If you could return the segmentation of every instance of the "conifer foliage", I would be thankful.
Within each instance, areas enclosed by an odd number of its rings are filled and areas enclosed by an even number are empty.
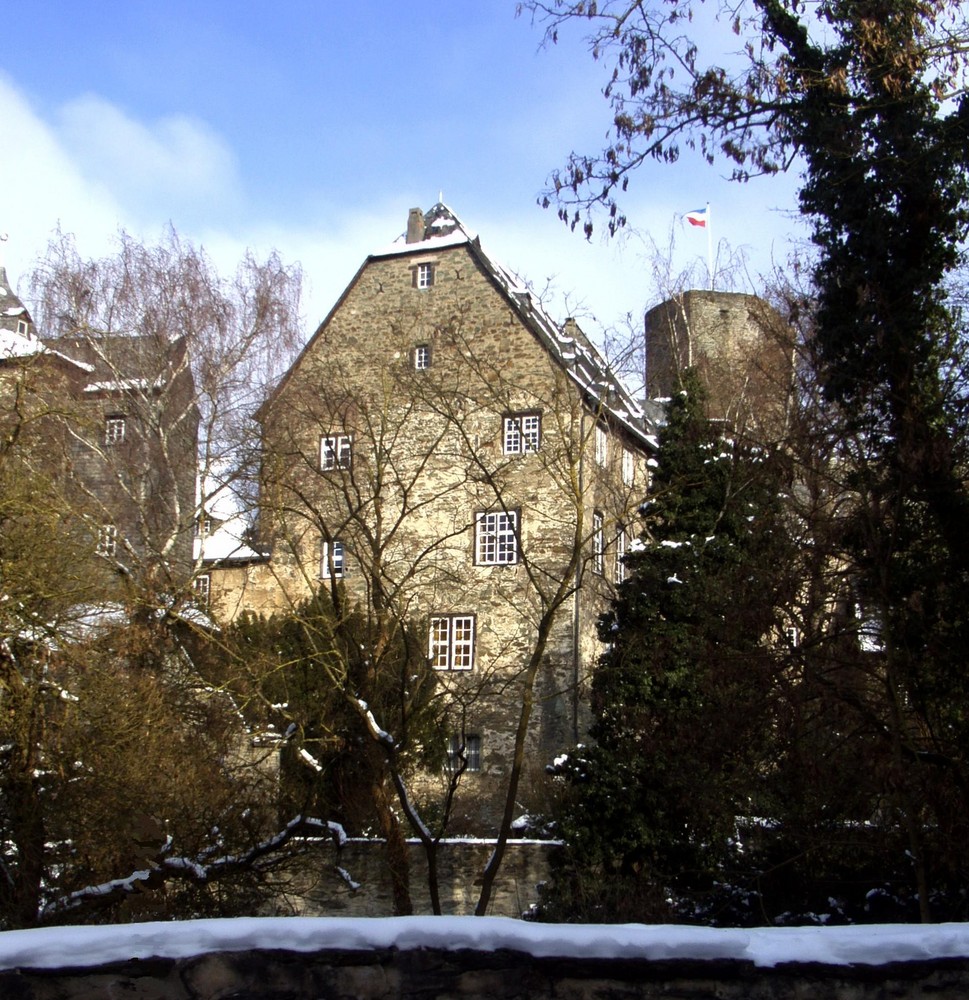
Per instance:
[[[781,504],[785,471],[780,457],[724,435],[703,417],[702,394],[694,376],[687,377],[688,389],[672,401],[661,443],[658,472],[644,514],[641,543],[627,559],[629,572],[610,611],[600,621],[600,637],[608,646],[593,677],[594,747],[581,747],[556,764],[568,787],[561,825],[571,855],[549,897],[550,907],[589,919],[654,919],[669,915],[667,893],[706,895],[723,874],[735,844],[736,817],[750,814],[750,796],[772,748],[771,697],[777,668],[778,609],[787,599],[789,544]]]

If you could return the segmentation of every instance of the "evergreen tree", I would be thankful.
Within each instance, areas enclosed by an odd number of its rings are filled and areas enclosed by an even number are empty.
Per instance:
[[[703,417],[702,393],[691,373],[685,390],[670,403],[653,489],[645,507],[641,546],[626,558],[630,573],[600,625],[600,639],[609,644],[593,676],[594,747],[580,747],[556,767],[568,786],[559,823],[569,852],[549,895],[549,913],[597,919],[654,919],[669,916],[671,900],[706,897],[723,876],[735,846],[736,819],[758,807],[752,799],[773,754],[772,694],[779,665],[776,642],[781,623],[778,609],[790,597],[789,552],[782,502],[785,475],[783,457],[724,436]]]

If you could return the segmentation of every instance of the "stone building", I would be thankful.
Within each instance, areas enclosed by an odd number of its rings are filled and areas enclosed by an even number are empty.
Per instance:
[[[7,400],[2,417],[8,430],[17,427],[19,453],[61,491],[73,514],[72,530],[84,531],[106,567],[106,576],[171,594],[186,584],[192,573],[192,545],[195,517],[198,416],[194,386],[185,342],[134,335],[107,335],[87,330],[52,339],[38,337],[31,316],[11,288],[4,268],[0,268],[0,384]]]
[[[645,493],[654,428],[573,320],[557,325],[523,283],[486,253],[479,240],[444,204],[410,212],[405,236],[368,257],[260,411],[264,447],[259,542],[272,553],[268,560],[212,562],[212,603],[223,612],[287,610],[320,590],[341,614],[356,609],[370,620],[405,622],[414,629],[453,711],[452,752],[466,761],[462,808],[471,821],[490,811],[511,764],[522,703],[534,699],[525,747],[530,768],[540,773],[551,754],[575,742],[584,732],[585,681],[599,646],[594,625],[617,579],[638,504]]]
[[[750,294],[718,291],[688,290],[671,297],[647,312],[645,319],[645,382],[649,398],[671,397],[680,387],[680,374],[687,366],[696,368],[708,393],[708,410],[710,417],[761,440],[774,440],[781,435],[786,421],[793,369],[793,346],[789,327],[764,299]]]

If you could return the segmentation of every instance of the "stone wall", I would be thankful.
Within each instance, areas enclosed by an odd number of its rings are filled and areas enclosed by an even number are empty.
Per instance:
[[[134,960],[84,969],[17,969],[0,972],[0,995],[6,1000],[89,1000],[118,997],[139,1000],[293,1000],[300,998],[344,998],[358,1000],[432,1000],[436,998],[479,997],[495,1000],[628,1000],[847,1000],[931,997],[935,1000],[963,1000],[969,993],[969,962],[962,960],[902,963],[885,966],[824,966],[793,963],[773,968],[759,968],[745,961],[602,959],[579,956],[538,958],[511,950],[384,949],[298,953],[279,950],[204,954],[188,958]]]
[[[329,842],[322,842],[307,854],[300,856],[298,869],[294,872],[289,901],[295,912],[303,916],[341,916],[364,917],[387,916],[393,914],[392,897],[383,844],[379,841],[352,839],[338,853]],[[511,840],[508,844],[489,910],[489,915],[519,918],[538,898],[538,885],[548,878],[549,855],[558,847],[555,841]],[[442,910],[447,915],[472,915],[478,898],[481,873],[494,847],[493,841],[484,840],[447,840],[438,846],[439,881]],[[426,874],[426,856],[419,843],[412,841],[408,843],[411,892],[416,913],[431,913]],[[352,888],[338,870],[343,870],[358,888]]]

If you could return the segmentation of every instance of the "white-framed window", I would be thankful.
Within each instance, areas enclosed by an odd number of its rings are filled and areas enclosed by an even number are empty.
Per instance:
[[[352,452],[352,435],[342,433],[322,436],[320,446],[320,467],[322,471],[327,471],[350,468]]]
[[[594,455],[596,463],[601,466],[606,466],[608,458],[608,433],[605,425],[601,423],[597,423],[595,427],[594,444]]]
[[[527,452],[535,452],[539,450],[541,437],[541,414],[537,412],[510,413],[504,417],[503,426],[503,453],[508,455],[523,454]]]
[[[464,734],[463,740],[461,734],[454,734],[449,738],[447,764],[449,770],[453,772],[460,770],[462,759],[466,762],[465,772],[481,772],[481,738],[479,734]]]
[[[196,576],[193,581],[193,588],[196,601],[200,606],[208,606],[211,594],[211,576],[207,573],[203,573]]]
[[[430,288],[434,283],[434,264],[429,262],[423,262],[417,264],[413,272],[414,287],[421,289]]]
[[[486,511],[476,513],[475,530],[475,563],[479,565],[507,565],[517,563],[519,556],[519,511]]]
[[[801,641],[801,636],[799,628],[796,626],[786,626],[783,630],[786,644],[792,648],[795,648],[799,646]]]
[[[413,366],[416,371],[423,371],[429,369],[431,365],[431,346],[428,344],[423,344],[415,347],[412,353]]]
[[[633,487],[635,480],[635,455],[629,448],[624,448],[622,454],[622,479],[624,484],[628,487]]]
[[[625,558],[626,552],[626,533],[624,527],[620,526],[616,536],[615,549],[615,580],[616,584],[620,584],[625,580],[626,574]]]
[[[592,560],[592,571],[598,575],[602,575],[604,571],[605,543],[604,532],[604,521],[603,514],[596,510],[593,515],[593,534],[592,541],[593,545]]]
[[[116,525],[109,523],[104,523],[99,528],[96,549],[96,553],[101,556],[110,558],[115,556],[117,552],[118,538],[118,530]]]
[[[321,544],[321,561],[320,576],[325,579],[345,577],[346,573],[345,549],[342,541],[336,540],[329,542],[324,540]]]
[[[123,415],[110,415],[105,418],[104,433],[104,440],[106,445],[110,446],[122,443],[126,437],[126,417]]]
[[[428,654],[431,667],[436,670],[471,670],[474,662],[475,620],[473,615],[465,614],[431,616],[429,628],[429,647]]]
[[[17,324],[17,333],[21,335],[26,336],[29,330],[29,326],[27,321],[22,319],[18,319]]]

